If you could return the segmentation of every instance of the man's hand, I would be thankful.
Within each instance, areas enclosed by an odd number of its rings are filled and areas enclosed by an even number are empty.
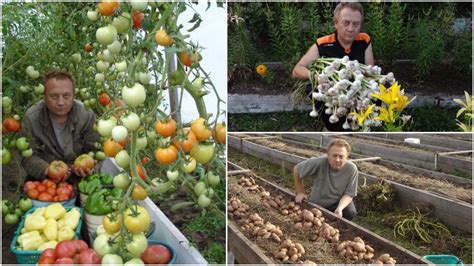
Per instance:
[[[342,218],[342,209],[336,208],[334,212],[338,217]]]
[[[306,195],[301,193],[298,193],[295,198],[295,203],[299,203],[298,204],[302,202],[304,200],[306,200]]]
[[[69,168],[66,176],[62,178],[61,177],[57,178],[53,178],[55,177],[52,175],[50,177],[48,171],[49,167],[47,167],[44,172],[44,176],[52,181],[57,184],[59,183],[67,180],[71,174],[71,169]]]
[[[70,166],[72,167],[70,168],[75,175],[83,178],[84,177],[85,177],[92,174],[94,169],[94,168],[87,169],[79,168],[75,168],[74,166]]]

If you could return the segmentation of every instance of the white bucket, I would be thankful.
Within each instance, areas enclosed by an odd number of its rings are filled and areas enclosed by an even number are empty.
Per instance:
[[[80,193],[80,204],[81,208],[83,208],[84,210],[86,203],[86,201],[88,197],[88,195],[83,193]]]
[[[87,227],[88,235],[91,240],[93,235],[94,237],[97,229],[102,223],[105,216],[106,215],[92,215],[85,212],[85,220]]]

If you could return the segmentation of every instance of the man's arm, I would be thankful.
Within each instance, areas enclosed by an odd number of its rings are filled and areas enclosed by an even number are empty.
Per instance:
[[[295,165],[295,167],[293,169],[293,175],[295,183],[296,194],[295,201],[297,203],[301,203],[303,199],[307,198],[306,197],[303,185],[302,180],[300,177],[298,170]]]
[[[375,63],[374,57],[373,53],[372,44],[369,44],[369,45],[365,51],[365,64],[368,65],[372,65],[372,67]]]
[[[352,202],[353,198],[352,196],[347,195],[343,195],[343,196],[340,200],[338,206],[335,210],[334,212],[337,216],[342,217],[342,211]]]
[[[39,145],[38,145],[35,137],[32,132],[32,127],[30,119],[26,115],[22,120],[21,124],[20,135],[27,138],[29,141],[30,147],[33,151],[33,155],[29,157],[22,157],[21,163],[27,174],[37,179],[45,179],[47,175],[47,168],[49,165],[49,163],[41,157],[40,152]]]
[[[306,80],[309,78],[309,71],[307,67],[315,60],[319,58],[319,54],[317,45],[313,44],[307,52],[299,61],[294,68],[292,72],[292,76],[299,79]]]

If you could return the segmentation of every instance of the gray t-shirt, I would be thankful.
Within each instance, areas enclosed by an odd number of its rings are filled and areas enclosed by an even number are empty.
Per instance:
[[[358,170],[355,164],[349,161],[344,165],[342,169],[338,171],[331,169],[327,156],[323,156],[319,157],[313,157],[296,165],[300,178],[313,177],[313,185],[310,197],[310,201],[315,203],[325,208],[337,203],[338,203],[343,195],[347,195],[353,197],[357,195],[358,177]]]
[[[56,138],[57,142],[58,143],[60,148],[64,151],[66,146],[64,142],[66,130],[66,123],[62,124],[58,123],[50,116],[50,119],[52,123]]]

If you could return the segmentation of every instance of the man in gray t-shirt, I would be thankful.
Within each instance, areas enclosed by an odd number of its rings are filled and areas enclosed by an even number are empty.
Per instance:
[[[340,217],[352,220],[357,214],[355,206],[352,200],[357,194],[358,176],[358,170],[355,164],[347,160],[351,149],[349,144],[345,140],[339,139],[333,139],[329,144],[326,155],[319,157],[314,157],[299,163],[294,167],[293,174],[295,182],[296,192],[295,202],[299,203],[306,197],[302,181],[303,178],[313,178],[313,184],[310,197],[310,201],[323,207],[333,212]]]

